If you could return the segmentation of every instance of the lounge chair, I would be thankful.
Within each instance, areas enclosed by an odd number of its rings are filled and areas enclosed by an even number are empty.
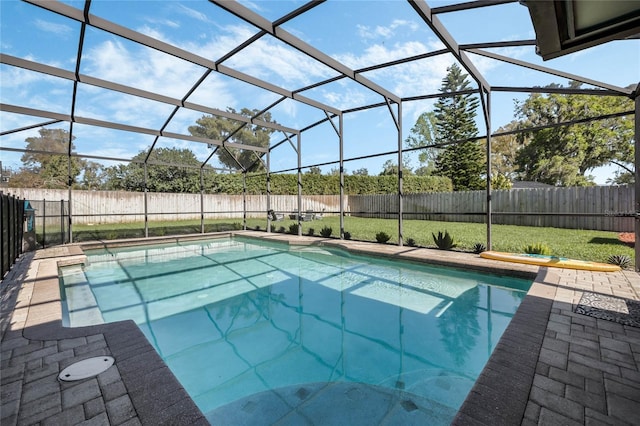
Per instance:
[[[313,211],[312,210],[308,210],[302,215],[301,220],[304,221],[311,221],[313,220],[315,215]]]

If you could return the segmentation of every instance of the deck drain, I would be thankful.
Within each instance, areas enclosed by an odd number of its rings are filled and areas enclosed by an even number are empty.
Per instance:
[[[59,380],[66,381],[75,381],[84,379],[98,375],[106,370],[114,364],[114,358],[109,356],[101,356],[86,359],[75,363],[65,368],[58,376]]]

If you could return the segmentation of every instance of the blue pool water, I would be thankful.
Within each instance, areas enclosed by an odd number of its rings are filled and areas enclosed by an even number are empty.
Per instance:
[[[353,255],[332,248],[287,246],[247,239],[234,238],[141,247],[87,251],[87,264],[61,268],[65,325],[80,326],[133,318],[203,412],[210,413],[241,398],[264,391],[302,384],[333,382],[365,383],[415,394],[447,408],[450,421],[471,388],[530,285],[530,281]]]

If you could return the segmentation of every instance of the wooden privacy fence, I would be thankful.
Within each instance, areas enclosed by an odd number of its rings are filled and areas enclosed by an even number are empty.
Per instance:
[[[593,187],[547,188],[502,190],[492,191],[492,223],[499,224],[629,232],[634,232],[634,186],[595,186]],[[467,191],[466,192],[409,194],[403,197],[404,219],[435,220],[457,222],[485,222],[486,203],[486,191]],[[397,219],[398,195],[362,195],[349,197],[349,207],[353,216]]]
[[[147,212],[150,221],[200,220],[202,202],[204,219],[228,218],[243,219],[243,195],[235,195],[204,194],[201,199],[201,194],[170,193],[156,193],[148,192],[147,197]],[[144,221],[145,203],[145,195],[141,192],[109,191],[91,191],[73,190],[71,196],[71,208],[74,224],[122,223]],[[337,214],[339,210],[339,196],[331,195],[304,195],[302,199],[302,211],[310,210],[327,214]],[[11,189],[12,193],[30,200],[69,200],[68,190],[32,189]],[[267,195],[246,195],[247,217],[267,218]],[[298,196],[284,195],[272,195],[270,209],[287,214],[298,210]],[[59,214],[57,214],[46,220],[59,222]],[[345,195],[345,206],[348,199]],[[40,209],[36,214],[40,214]]]
[[[630,232],[634,232],[634,186],[595,186],[591,187],[519,189],[493,191],[492,196],[492,223],[503,224]],[[147,193],[148,220],[177,220],[200,219],[202,202],[205,219],[224,218],[243,218],[243,195],[204,194],[201,199],[201,194],[159,193]],[[403,196],[404,219],[432,220],[485,223],[486,191],[470,191],[465,192],[410,194]],[[72,195],[71,208],[74,224],[138,222],[144,221],[145,197],[141,192],[107,191],[74,191]],[[344,198],[345,212],[353,216],[397,219],[398,195],[349,195]],[[302,199],[302,211],[310,210],[330,215],[339,213],[339,195],[304,195]],[[68,190],[12,189],[11,193],[29,200],[68,200]],[[267,195],[246,195],[247,217],[266,217],[267,205]],[[271,195],[271,209],[286,214],[296,211],[298,207],[297,195]]]

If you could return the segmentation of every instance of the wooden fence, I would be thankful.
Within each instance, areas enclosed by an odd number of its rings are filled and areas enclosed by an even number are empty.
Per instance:
[[[149,221],[200,220],[202,202],[205,219],[226,218],[243,218],[243,195],[230,195],[204,194],[201,201],[201,194],[167,193],[156,193],[148,192],[147,197],[147,209]],[[122,223],[144,221],[145,203],[144,192],[108,191],[89,191],[73,190],[71,196],[71,208],[74,224]],[[327,215],[339,213],[339,196],[329,195],[308,195],[302,197],[302,211],[311,210],[317,212],[325,211]],[[68,190],[30,189],[10,188],[13,194],[29,200],[69,200]],[[247,216],[266,218],[267,206],[267,195],[247,195],[246,200]],[[271,209],[287,214],[298,210],[297,196],[283,195],[271,195]],[[58,220],[56,216],[48,220]],[[345,195],[345,206],[348,199]]]
[[[492,223],[516,225],[632,232],[634,231],[634,217],[629,217],[634,211],[634,186],[595,186],[589,187],[522,189],[500,190],[492,192]],[[465,192],[412,194],[403,196],[404,219],[435,220],[457,222],[485,222],[486,203],[486,191],[469,191]],[[349,207],[353,216],[397,219],[398,199],[397,195],[349,196]]]
[[[493,223],[518,225],[634,232],[634,217],[629,217],[634,211],[634,186],[596,186],[590,187],[495,190],[492,195]],[[465,222],[485,222],[486,191],[413,194],[405,195],[403,199],[404,219],[433,220]],[[144,193],[116,191],[72,191],[71,207],[74,224],[131,222],[144,220]],[[147,209],[150,220],[175,220],[200,219],[201,194],[147,193]],[[353,216],[397,219],[398,195],[351,195],[344,198],[345,211]],[[242,218],[243,197],[238,195],[205,194],[202,199],[205,218]],[[311,210],[329,215],[339,213],[339,195],[317,195],[302,197],[302,211]],[[27,200],[68,200],[68,190],[12,189],[11,193]],[[265,195],[247,195],[246,200],[247,217],[266,217],[267,204]],[[277,212],[288,213],[298,210],[297,196],[281,195],[271,195],[271,208]]]

